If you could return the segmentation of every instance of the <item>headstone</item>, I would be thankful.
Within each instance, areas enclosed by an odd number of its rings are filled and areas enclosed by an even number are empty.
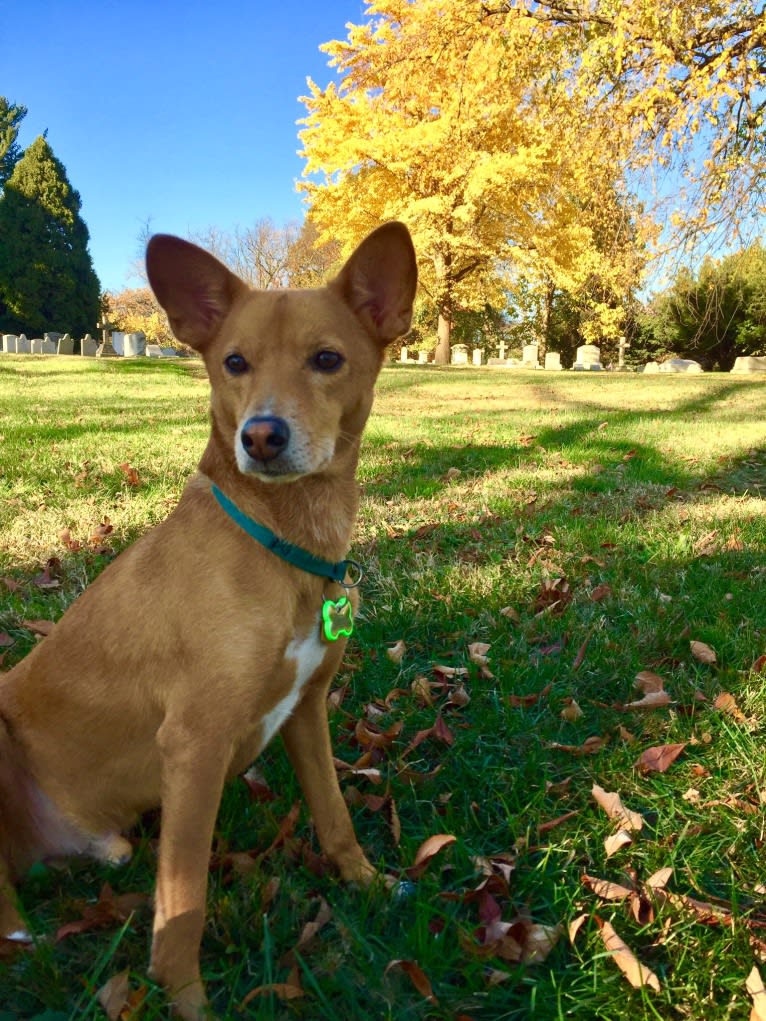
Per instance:
[[[46,335],[42,342],[42,347],[41,354],[56,354],[57,342],[52,339],[47,335]]]
[[[625,366],[624,357],[626,349],[630,348],[630,345],[625,337],[621,336],[618,343],[618,371],[625,371]]]
[[[466,345],[462,344],[456,344],[452,346],[451,353],[451,364],[456,365],[466,365],[468,362],[468,349]]]
[[[81,342],[81,356],[88,357],[96,357],[98,352],[98,344],[88,332]]]
[[[116,352],[113,346],[110,334],[111,326],[106,319],[102,319],[97,325],[102,332],[102,341],[96,352],[96,357],[104,358],[117,356]]]
[[[74,341],[67,332],[58,342],[57,347],[57,355],[73,355]]]
[[[474,348],[472,354],[472,362],[474,366],[482,366],[482,357],[483,351],[479,348]]]
[[[144,356],[146,351],[146,339],[143,332],[125,333],[124,338],[123,357],[131,357]]]
[[[650,361],[646,363],[643,369],[643,374],[657,374],[659,371],[659,363],[656,361]]]
[[[153,358],[158,358],[162,357],[162,350],[159,345],[155,344],[147,344],[145,352],[146,356]]]
[[[399,359],[401,363],[407,363],[408,359],[408,349],[406,346],[402,346],[400,353],[400,357]]]
[[[538,345],[535,343],[524,345],[522,349],[522,363],[524,367],[535,368],[535,369],[539,368],[538,353]]]
[[[15,353],[16,349],[17,335],[5,334],[0,339],[0,351],[7,353]]]
[[[600,349],[595,345],[588,345],[577,347],[577,354],[574,369],[580,371],[584,370],[601,369],[600,356]]]
[[[428,353],[424,351],[420,351],[418,354],[418,364],[427,364],[428,360]]]
[[[552,371],[561,371],[562,369],[559,352],[546,352],[545,357],[544,366],[545,370]]]
[[[31,349],[30,341],[28,339],[25,334],[21,334],[17,339],[16,352],[18,353],[29,354]]]
[[[760,356],[741,356],[736,358],[735,363],[731,371],[732,374],[748,374],[753,373],[766,372],[766,357]]]
[[[674,359],[669,359],[659,365],[659,372],[664,373],[703,373],[702,365],[694,360],[676,358]]]
[[[124,349],[125,333],[121,331],[112,331],[111,338],[112,346],[116,355],[122,357],[124,354]]]
[[[34,355],[35,354],[43,354],[43,338],[32,338],[30,342],[30,353]]]
[[[161,349],[161,357],[166,358],[175,358],[179,356],[178,350],[172,347],[165,347]]]

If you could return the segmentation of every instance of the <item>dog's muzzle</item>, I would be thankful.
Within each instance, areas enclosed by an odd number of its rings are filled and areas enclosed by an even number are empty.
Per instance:
[[[261,463],[267,463],[273,461],[286,451],[290,438],[290,427],[284,419],[276,416],[256,416],[249,419],[245,422],[240,431],[240,441],[245,452],[252,460]]]

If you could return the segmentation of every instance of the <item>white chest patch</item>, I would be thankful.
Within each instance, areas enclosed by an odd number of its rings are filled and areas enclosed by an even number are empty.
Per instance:
[[[291,691],[262,719],[261,751],[265,747],[289,717],[298,703],[304,686],[321,664],[327,651],[327,646],[323,644],[319,636],[319,622],[309,637],[302,639],[293,639],[286,648],[285,659],[295,663],[296,675]]]

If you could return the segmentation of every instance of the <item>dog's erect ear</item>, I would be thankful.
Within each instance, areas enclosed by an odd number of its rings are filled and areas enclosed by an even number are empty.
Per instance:
[[[417,267],[414,247],[408,230],[401,222],[391,221],[376,229],[364,239],[329,286],[338,290],[372,336],[383,345],[407,333],[410,326],[417,281]]]
[[[171,235],[158,234],[152,237],[147,245],[146,262],[149,282],[159,302],[166,311],[175,336],[181,341],[200,351],[215,337],[237,294],[246,289],[246,285],[214,257],[196,245]]]

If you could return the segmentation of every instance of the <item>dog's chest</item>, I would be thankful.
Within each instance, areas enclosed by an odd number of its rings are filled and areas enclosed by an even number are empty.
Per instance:
[[[321,664],[328,650],[328,646],[321,641],[318,625],[308,637],[293,640],[289,643],[285,652],[285,659],[287,668],[295,671],[295,678],[290,690],[275,707],[261,719],[261,748],[264,748],[292,713],[299,701],[304,687]]]

